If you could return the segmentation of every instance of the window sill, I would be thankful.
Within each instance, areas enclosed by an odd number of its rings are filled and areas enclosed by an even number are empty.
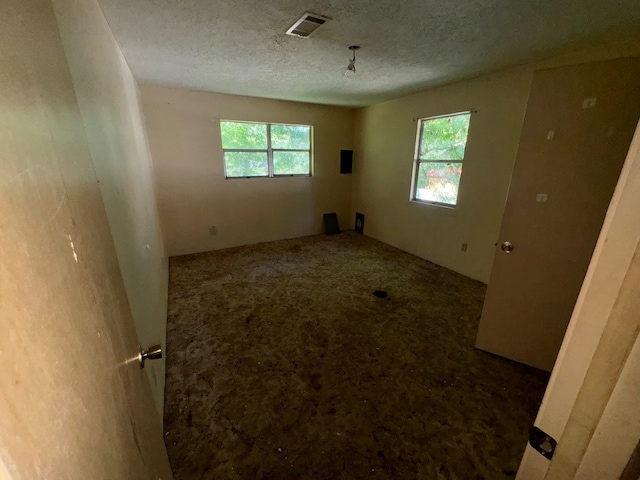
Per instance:
[[[299,177],[305,178],[309,178],[313,176],[309,174],[282,174],[284,175],[262,176],[243,176],[225,177],[225,180],[232,180],[255,179],[262,179],[283,178]]]
[[[411,204],[418,205],[426,207],[431,212],[438,214],[450,216],[457,216],[458,212],[458,205],[441,204],[441,203],[418,200],[413,199],[409,201]]]

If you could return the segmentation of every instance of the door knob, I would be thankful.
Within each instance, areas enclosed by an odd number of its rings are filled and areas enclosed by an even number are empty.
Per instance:
[[[513,251],[514,247],[512,243],[508,241],[505,241],[501,246],[501,250],[505,252],[507,254],[511,253]]]
[[[151,360],[160,359],[163,357],[162,348],[159,344],[151,347],[145,350],[140,347],[140,351],[138,356],[140,363],[141,368],[145,368],[145,360]]]

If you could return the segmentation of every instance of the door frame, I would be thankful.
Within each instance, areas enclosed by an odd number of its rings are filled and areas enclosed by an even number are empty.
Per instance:
[[[635,255],[637,261],[640,257],[640,218],[637,208],[640,203],[640,123],[637,128],[607,213],[603,226],[536,419],[534,424],[558,441],[558,450],[551,462],[527,445],[516,480],[536,480],[574,477],[579,472],[585,473],[588,465],[606,466],[606,472],[615,472],[609,477],[597,477],[603,480],[618,478],[637,444],[638,439],[634,430],[640,423],[640,412],[636,408],[626,412],[626,422],[620,422],[612,429],[611,407],[633,387],[623,380],[640,354],[638,341],[633,348],[640,318],[633,311],[617,308],[626,290],[640,297],[640,284],[635,284],[630,268]],[[593,453],[594,442],[601,444],[606,438],[616,445],[615,458]],[[632,345],[613,362],[603,353],[619,347],[612,339],[624,339]]]

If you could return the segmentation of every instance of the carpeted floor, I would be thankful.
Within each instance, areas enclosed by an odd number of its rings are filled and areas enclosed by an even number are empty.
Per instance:
[[[355,479],[366,478],[494,480],[514,477],[548,378],[548,374],[473,349],[485,289],[485,285],[351,231],[334,236],[315,236],[171,258],[170,272],[165,419],[165,439],[176,480],[215,479]],[[375,289],[387,292],[387,299],[373,295]]]

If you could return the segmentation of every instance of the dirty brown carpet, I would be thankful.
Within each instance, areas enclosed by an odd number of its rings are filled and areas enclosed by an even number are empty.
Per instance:
[[[215,479],[501,479],[514,477],[548,377],[545,373],[473,349],[485,288],[483,284],[351,231],[334,236],[315,236],[171,258],[170,273],[165,420],[165,439],[176,480]]]

